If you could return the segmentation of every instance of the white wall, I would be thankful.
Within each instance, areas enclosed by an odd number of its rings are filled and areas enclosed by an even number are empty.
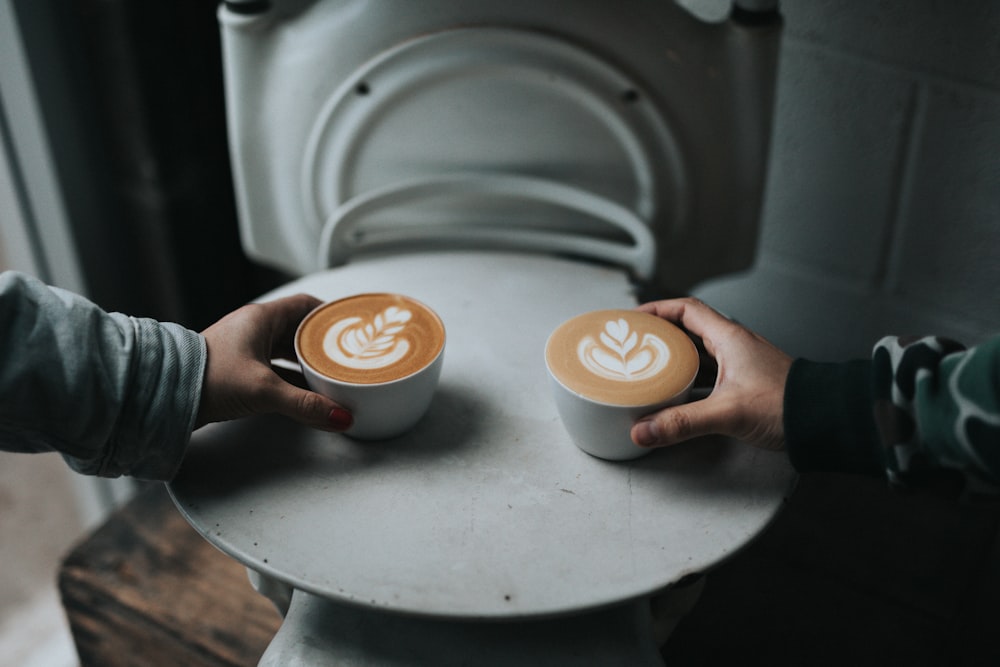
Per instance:
[[[973,343],[1000,328],[1000,4],[990,0],[858,2],[847,0],[784,0],[781,8],[786,20],[772,154],[759,259],[752,273],[703,286],[697,294],[758,330],[793,353],[820,359],[865,355],[883,333],[942,333]]]

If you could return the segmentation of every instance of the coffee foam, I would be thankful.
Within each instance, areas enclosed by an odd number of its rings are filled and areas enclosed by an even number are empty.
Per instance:
[[[623,309],[595,311],[572,318],[558,327],[551,335],[546,346],[546,363],[557,380],[572,391],[595,401],[616,405],[651,405],[671,399],[689,387],[697,372],[699,363],[697,350],[689,337],[676,326],[652,314]]]
[[[300,326],[296,338],[297,350],[301,360],[322,375],[353,384],[377,384],[407,377],[429,365],[441,353],[445,338],[444,326],[438,316],[426,306],[406,296],[387,293],[357,295],[326,304],[309,314]]]

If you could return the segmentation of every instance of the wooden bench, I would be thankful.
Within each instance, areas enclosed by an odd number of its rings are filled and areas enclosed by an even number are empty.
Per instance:
[[[82,667],[165,667],[255,666],[282,621],[272,604],[253,590],[242,566],[210,545],[189,526],[173,505],[162,484],[145,489],[67,556],[59,573],[59,588]]]

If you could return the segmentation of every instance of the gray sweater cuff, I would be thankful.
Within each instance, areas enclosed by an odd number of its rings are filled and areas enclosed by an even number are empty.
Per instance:
[[[128,318],[135,331],[136,353],[129,384],[131,391],[127,394],[107,456],[103,460],[97,474],[110,477],[125,475],[148,480],[169,480],[175,475],[183,459],[199,409],[205,365],[207,360],[206,345],[202,336],[179,325],[141,318]]]

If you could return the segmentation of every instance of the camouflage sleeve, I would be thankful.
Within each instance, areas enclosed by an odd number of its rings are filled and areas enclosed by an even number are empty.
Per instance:
[[[943,338],[906,339],[888,336],[876,345],[871,358],[843,363],[823,363],[796,358],[787,377],[784,401],[784,423],[787,452],[794,467],[800,472],[819,471],[887,476],[895,485],[920,486],[942,470],[958,471],[965,477],[968,491],[995,493],[1000,483],[1000,335],[970,350]]]
[[[872,388],[875,421],[882,447],[885,466],[890,482],[910,484],[928,470],[946,468],[960,471],[973,481],[985,481],[993,485],[1000,483],[1000,335],[976,347],[969,349],[947,339],[932,337],[916,339],[886,337],[875,346],[872,361]]]

